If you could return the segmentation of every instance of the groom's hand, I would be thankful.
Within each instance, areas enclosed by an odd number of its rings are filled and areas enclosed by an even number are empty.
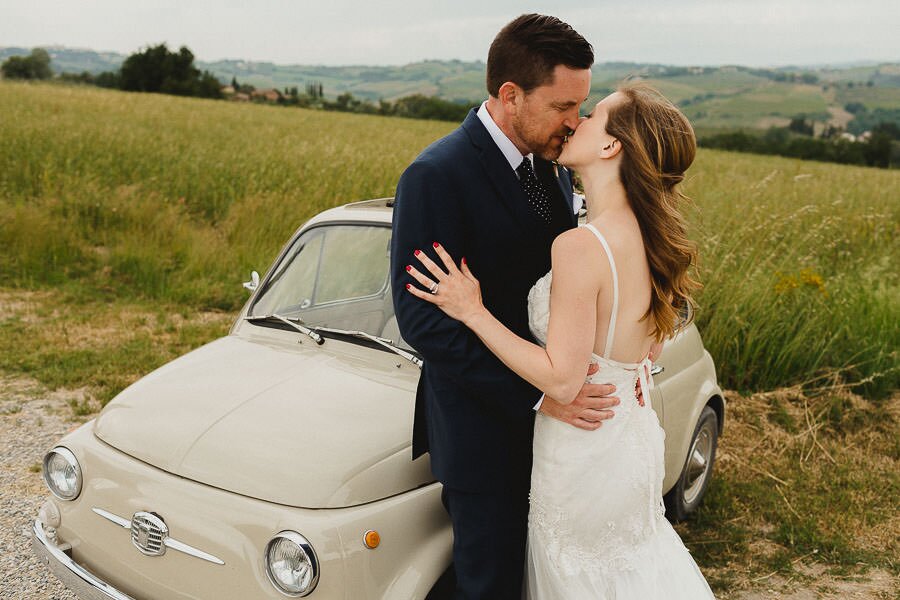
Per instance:
[[[596,430],[602,425],[603,421],[614,416],[614,412],[610,409],[619,404],[619,398],[612,396],[616,389],[614,385],[608,384],[594,384],[586,383],[573,401],[569,404],[562,404],[545,395],[540,408],[540,412],[576,427],[586,430]],[[596,364],[592,364],[587,372],[589,376],[596,372],[600,369]]]

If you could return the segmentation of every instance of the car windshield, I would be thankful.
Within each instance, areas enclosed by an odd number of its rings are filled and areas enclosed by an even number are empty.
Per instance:
[[[290,319],[300,318],[307,327],[322,327],[363,332],[390,340],[404,348],[410,348],[401,340],[393,308],[389,279],[389,254],[391,231],[387,225],[363,224],[335,224],[313,227],[300,235],[291,245],[268,279],[249,312],[250,317],[277,314]]]

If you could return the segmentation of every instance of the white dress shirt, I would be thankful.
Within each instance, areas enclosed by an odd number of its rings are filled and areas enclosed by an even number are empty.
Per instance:
[[[503,154],[513,171],[515,172],[524,160],[532,161],[533,168],[533,152],[523,156],[516,146],[512,143],[506,135],[495,122],[487,109],[487,101],[484,101],[476,114],[484,125],[492,139]],[[573,192],[573,205],[574,213],[577,214],[583,205],[584,197],[579,194]],[[535,411],[539,410],[544,398],[543,393],[541,397],[534,407]]]

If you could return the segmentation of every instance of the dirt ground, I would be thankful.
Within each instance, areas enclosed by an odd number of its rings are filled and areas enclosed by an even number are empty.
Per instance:
[[[813,583],[800,583],[777,576],[773,576],[759,581],[759,588],[720,596],[721,600],[862,600],[895,600],[900,598],[900,583],[885,570],[871,570],[865,577],[839,578],[827,575],[822,565],[814,564],[797,568],[802,574],[813,579]]]

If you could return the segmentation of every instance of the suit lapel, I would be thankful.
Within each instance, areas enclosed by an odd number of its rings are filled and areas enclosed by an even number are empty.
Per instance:
[[[489,134],[473,109],[462,124],[472,143],[478,150],[480,159],[500,201],[505,205],[518,224],[529,234],[540,234],[544,232],[545,228],[539,216],[531,209],[518,178],[506,159]]]

